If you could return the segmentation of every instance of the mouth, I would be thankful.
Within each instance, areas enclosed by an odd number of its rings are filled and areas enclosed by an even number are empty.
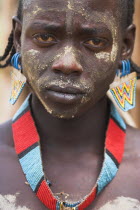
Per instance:
[[[71,87],[70,86],[68,87],[62,88],[58,86],[52,86],[48,88],[47,87],[46,96],[46,97],[50,99],[55,102],[67,104],[70,104],[75,103],[80,101],[85,94],[82,90],[77,88]]]

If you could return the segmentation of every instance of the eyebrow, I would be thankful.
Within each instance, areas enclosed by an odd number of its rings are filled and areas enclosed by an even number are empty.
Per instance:
[[[46,22],[40,21],[36,21],[32,23],[27,27],[27,31],[34,30],[38,30],[51,31],[55,31],[59,32],[65,29],[65,23],[64,21],[61,25],[61,23],[45,21]],[[97,24],[99,25],[94,24],[92,27],[90,26],[85,25],[81,25],[78,30],[78,34],[80,31],[80,34],[97,35],[100,34],[111,34],[111,32],[107,26],[105,25]]]
[[[102,33],[110,33],[110,31],[107,27],[103,26],[99,25],[101,26],[95,26],[91,27],[87,26],[82,26],[81,28],[81,32],[89,34],[95,34],[95,35],[99,33],[101,34]]]
[[[36,29],[42,29],[47,31],[48,29],[53,30],[58,30],[59,28],[59,30],[63,28],[64,26],[64,25],[57,23],[49,23],[45,22],[47,23],[35,22],[28,26],[28,29],[33,29],[31,30]]]

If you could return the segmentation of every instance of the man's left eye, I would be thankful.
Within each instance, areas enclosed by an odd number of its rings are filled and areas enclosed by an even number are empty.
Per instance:
[[[107,40],[103,38],[94,38],[89,40],[85,42],[84,43],[84,44],[90,47],[97,48],[101,48],[105,46],[107,42]]]

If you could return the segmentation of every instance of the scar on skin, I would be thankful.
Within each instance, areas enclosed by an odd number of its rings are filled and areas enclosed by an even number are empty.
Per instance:
[[[16,210],[14,209],[19,210],[31,210],[26,207],[24,205],[23,207],[19,206],[16,205],[16,201],[19,194],[19,193],[14,194],[16,195],[6,195],[2,196],[4,195],[0,195],[0,210]]]
[[[127,197],[118,197],[118,198],[105,204],[104,206],[99,209],[100,210],[120,210],[118,209],[125,210],[140,210],[140,201],[139,201],[136,199],[131,198]]]

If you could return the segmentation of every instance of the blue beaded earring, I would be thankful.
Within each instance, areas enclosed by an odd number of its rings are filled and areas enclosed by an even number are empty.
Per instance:
[[[9,100],[12,105],[14,105],[18,99],[26,83],[26,78],[21,72],[22,69],[20,61],[19,61],[21,57],[20,53],[15,53],[12,58],[11,60],[11,64],[14,68],[11,73],[12,87],[11,93],[10,100]]]
[[[110,86],[110,89],[107,94],[111,100],[115,103],[117,103],[118,107],[125,112],[134,108],[135,107],[136,99],[136,86],[137,76],[135,72],[131,73],[131,67],[130,62],[129,60],[125,60],[123,61],[122,62],[122,71],[118,70],[114,81]]]

